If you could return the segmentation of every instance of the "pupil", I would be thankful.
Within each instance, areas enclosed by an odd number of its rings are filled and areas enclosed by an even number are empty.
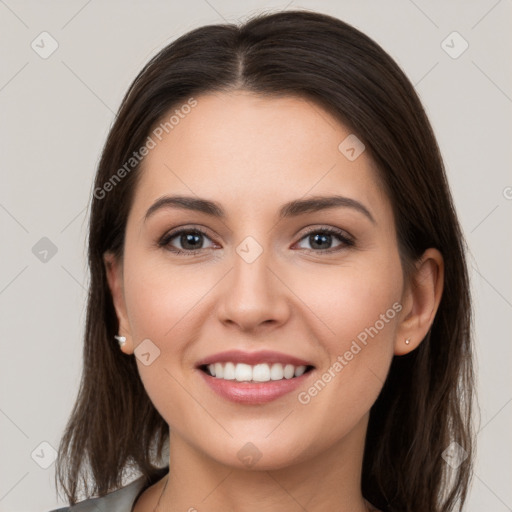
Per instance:
[[[200,243],[198,244],[200,236],[199,234],[184,234],[186,235],[182,235],[181,239],[182,247],[192,249],[196,249],[199,244],[200,246]],[[187,244],[192,244],[191,247],[187,247]],[[194,242],[196,242],[196,245],[193,245]]]
[[[320,245],[322,241],[325,242],[326,240],[330,243],[331,235],[327,234],[315,234],[310,237],[310,242],[312,247],[316,246],[314,245],[316,244]],[[318,247],[321,249],[324,247]],[[311,240],[313,240],[312,244]],[[321,239],[320,241],[318,240]]]

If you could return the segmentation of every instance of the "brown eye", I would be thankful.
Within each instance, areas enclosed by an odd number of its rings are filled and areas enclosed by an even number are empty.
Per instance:
[[[206,233],[196,228],[194,229],[183,229],[166,234],[159,243],[158,245],[178,254],[182,254],[193,255],[206,248],[203,245],[205,240],[210,240]]]
[[[330,227],[328,228],[316,228],[311,230],[302,237],[301,240],[306,240],[309,244],[311,248],[303,247],[305,250],[315,252],[334,252],[350,246],[354,246],[354,241],[347,237],[343,231]],[[331,245],[337,241],[338,243],[333,247]]]

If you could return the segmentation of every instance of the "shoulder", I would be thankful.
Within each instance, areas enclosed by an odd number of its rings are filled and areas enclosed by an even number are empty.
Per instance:
[[[129,484],[117,490],[98,498],[92,498],[81,501],[72,506],[52,510],[48,512],[131,512],[133,506],[138,496],[147,486],[146,480],[143,476]]]

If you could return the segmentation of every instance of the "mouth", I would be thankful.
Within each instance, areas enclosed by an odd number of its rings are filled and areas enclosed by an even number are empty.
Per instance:
[[[208,357],[196,363],[196,368],[209,388],[222,398],[240,404],[264,404],[290,393],[306,383],[314,372],[316,366],[305,360],[292,356],[271,351],[247,352],[232,350]]]

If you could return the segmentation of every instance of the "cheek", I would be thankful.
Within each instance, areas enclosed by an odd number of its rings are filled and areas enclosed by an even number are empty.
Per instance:
[[[303,285],[296,293],[303,298],[309,309],[323,322],[314,321],[319,326],[315,335],[328,355],[327,368],[322,368],[315,389],[307,390],[303,401],[315,402],[323,407],[329,404],[340,414],[345,414],[349,409],[355,413],[354,418],[368,410],[378,396],[386,377],[394,352],[395,337],[401,305],[402,273],[399,258],[392,253],[388,260],[381,259],[378,264],[369,258],[364,262],[342,265],[328,275],[317,273],[308,283],[315,282],[315,287]]]
[[[137,258],[136,254],[131,260],[126,262],[126,273],[130,278],[125,284],[125,292],[128,314],[133,335],[139,340],[146,338],[154,339],[157,344],[169,339],[173,339],[173,347],[180,338],[177,334],[182,326],[187,323],[187,317],[201,298],[209,289],[200,271],[192,272],[189,268],[177,266],[173,269],[169,263],[154,262],[148,256]]]
[[[125,282],[125,295],[131,331],[136,346],[144,340],[150,339],[152,344],[146,345],[152,361],[147,365],[142,362],[143,358],[136,358],[140,378],[153,404],[168,424],[176,424],[175,411],[180,411],[178,425],[195,423],[191,412],[190,397],[180,384],[183,380],[182,371],[183,358],[188,342],[196,337],[195,324],[190,321],[193,317],[194,307],[208,289],[206,283],[199,278],[200,272],[191,272],[179,267],[172,269],[169,263],[154,262],[147,254],[138,253],[132,248],[131,256],[125,259],[125,275],[130,277]]]
[[[324,326],[317,333],[319,338],[329,345],[331,356],[337,354],[362,332],[360,338],[364,340],[364,333],[377,324],[377,330],[383,334],[382,338],[387,337],[393,329],[396,322],[398,306],[392,307],[401,299],[402,281],[402,273],[399,259],[392,254],[388,259],[381,258],[379,262],[374,262],[371,256],[347,261],[339,265],[307,272],[307,278],[297,277],[294,284],[294,291],[304,302],[310,311],[311,318],[317,317],[315,324]]]

